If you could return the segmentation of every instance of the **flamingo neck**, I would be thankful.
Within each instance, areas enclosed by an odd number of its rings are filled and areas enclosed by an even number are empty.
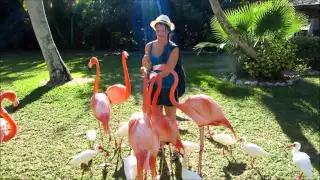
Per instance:
[[[96,66],[97,71],[96,69],[96,75],[94,85],[94,93],[98,93],[98,88],[100,73],[100,67],[98,62],[93,64],[97,65]]]
[[[152,77],[150,80],[150,85],[148,90],[148,94],[146,102],[148,104],[146,105],[147,115],[149,117],[151,117],[150,109],[151,111],[153,108],[151,110],[150,108],[151,98],[154,85],[156,78],[157,77]],[[158,88],[156,92],[157,94],[158,90]],[[155,97],[155,95],[153,99],[154,101]],[[152,114],[154,113],[153,111]],[[159,94],[158,95],[159,97]]]
[[[180,108],[178,109],[182,108],[181,104],[180,104],[175,100],[174,93],[177,87],[178,83],[178,79],[179,79],[177,74],[174,70],[170,72],[173,74],[174,78],[174,82],[171,88],[170,89],[170,93],[169,97],[172,104],[178,108]]]
[[[162,85],[162,79],[160,75],[157,75],[157,79],[156,79],[158,83],[157,89],[153,98],[152,103],[152,115],[156,115],[157,109],[157,102],[161,91]],[[151,96],[150,97],[151,99]]]
[[[1,141],[5,142],[9,141],[11,139],[16,135],[17,131],[17,127],[16,123],[7,112],[0,104],[0,114],[3,118],[8,124],[10,128],[10,130],[8,134],[4,136],[3,140]],[[2,102],[2,99],[1,100]]]
[[[148,87],[147,86],[148,82],[147,75],[146,73],[143,73],[143,99],[142,112],[145,113],[147,112],[147,100],[148,96],[147,91]]]
[[[127,66],[126,57],[124,56],[122,56],[122,62],[124,74],[125,82],[125,86],[126,88],[124,97],[125,95],[126,99],[129,98],[130,94],[131,94],[131,90],[130,79],[128,70]]]

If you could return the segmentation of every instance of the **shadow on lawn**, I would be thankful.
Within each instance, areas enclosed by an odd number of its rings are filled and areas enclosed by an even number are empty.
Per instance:
[[[304,80],[300,80],[293,87],[281,88],[267,88],[264,90],[272,95],[270,96],[263,96],[262,100],[267,107],[273,112],[276,117],[276,119],[281,127],[283,132],[288,136],[292,143],[296,141],[301,143],[302,146],[301,151],[306,152],[310,157],[313,167],[320,173],[319,154],[318,156],[319,147],[314,147],[311,143],[305,136],[302,131],[302,126],[308,127],[313,129],[313,131],[318,133],[320,129],[319,126],[319,86]],[[288,150],[289,153],[291,150]]]
[[[194,86],[199,87],[204,84],[206,84],[207,88],[213,89],[211,88],[213,88],[220,92],[220,93],[233,98],[238,99],[242,99],[249,96],[253,94],[253,90],[249,87],[240,87],[233,84],[227,83],[225,81],[217,79],[212,76],[215,76],[211,73],[205,70],[201,71],[192,72],[192,74],[188,77],[187,78],[187,83],[189,83],[189,86]]]
[[[44,63],[44,61],[41,53],[28,53],[22,52],[24,53],[6,54],[0,58],[4,60],[0,60],[0,64],[1,64],[0,68],[1,76],[6,76],[10,74],[28,71],[33,71],[33,69],[37,66],[42,63]]]
[[[296,141],[300,142],[302,145],[301,151],[308,153],[311,159],[312,164],[319,173],[320,171],[320,159],[318,154],[319,148],[312,145],[310,141],[306,138],[302,131],[302,127],[307,127],[311,128],[315,132],[319,132],[319,97],[320,93],[319,90],[319,86],[305,80],[300,80],[294,85],[290,87],[265,87],[261,89],[269,95],[262,94],[262,102],[273,112],[276,117],[276,119],[281,127],[283,132],[288,136],[292,143]],[[252,94],[254,88],[248,87],[239,87],[231,85],[222,85],[218,83],[214,83],[211,85],[218,89],[221,89],[221,93],[234,98],[243,98]],[[289,148],[287,152],[290,152]]]
[[[225,173],[225,178],[229,180],[229,179],[233,179],[232,178],[230,175],[230,174],[234,176],[238,176],[242,174],[245,170],[246,168],[246,164],[244,163],[231,162],[227,157],[228,161],[228,165],[223,168],[223,172]]]
[[[42,97],[45,94],[57,86],[52,86],[44,85],[35,89],[30,93],[23,98],[24,99],[19,100],[19,105],[17,109],[18,110],[23,108],[27,105],[36,101]],[[11,113],[12,113],[16,110],[15,109],[12,104],[8,108],[8,112]]]

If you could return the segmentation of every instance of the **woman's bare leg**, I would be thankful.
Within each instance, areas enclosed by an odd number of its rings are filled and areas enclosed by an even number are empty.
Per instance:
[[[177,124],[176,119],[176,107],[172,106],[164,106],[165,113],[166,115],[172,122]],[[176,149],[174,146],[171,146],[171,147],[173,151],[173,152],[177,150]]]

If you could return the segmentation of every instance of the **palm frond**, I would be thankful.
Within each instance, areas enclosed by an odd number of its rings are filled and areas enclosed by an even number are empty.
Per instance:
[[[268,1],[261,3],[256,13],[255,12],[254,28],[254,32],[256,36],[261,37],[275,36],[276,35],[283,34],[284,37],[286,35],[285,34],[291,26],[292,22],[292,20],[295,16],[295,11],[293,5],[286,0],[270,0],[272,1]]]
[[[226,43],[219,44],[215,43],[207,42],[203,42],[199,43],[193,47],[193,50],[199,50],[197,54],[198,56],[200,53],[203,49],[203,48],[208,47],[216,47],[222,49],[225,47]]]
[[[288,38],[292,37],[295,33],[300,31],[301,29],[301,27],[306,26],[308,23],[308,18],[305,14],[297,12],[296,12],[295,16],[292,20],[292,24],[291,25],[289,29],[288,27],[286,34],[286,38]]]

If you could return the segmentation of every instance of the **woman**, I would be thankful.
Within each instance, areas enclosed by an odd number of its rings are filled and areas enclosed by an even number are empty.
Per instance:
[[[147,43],[145,47],[145,54],[142,60],[142,65],[148,69],[146,70],[151,70],[154,65],[162,64],[166,63],[167,64],[174,69],[177,66],[179,58],[179,49],[174,43],[170,41],[170,34],[175,28],[174,24],[170,20],[168,16],[164,15],[160,15],[157,19],[151,22],[150,26],[155,30],[157,39],[154,41]],[[169,98],[170,94],[170,89],[174,82],[174,78],[172,74],[168,72],[160,72],[160,74],[163,78],[162,83],[162,87],[161,92],[158,99],[157,108],[161,112],[165,111],[165,115],[173,121],[176,121],[176,107],[173,106]],[[153,97],[155,93],[157,85],[155,84],[153,89],[152,96]],[[173,160],[176,160],[178,156],[176,151],[174,154]],[[176,89],[175,98],[178,102],[178,94]]]

